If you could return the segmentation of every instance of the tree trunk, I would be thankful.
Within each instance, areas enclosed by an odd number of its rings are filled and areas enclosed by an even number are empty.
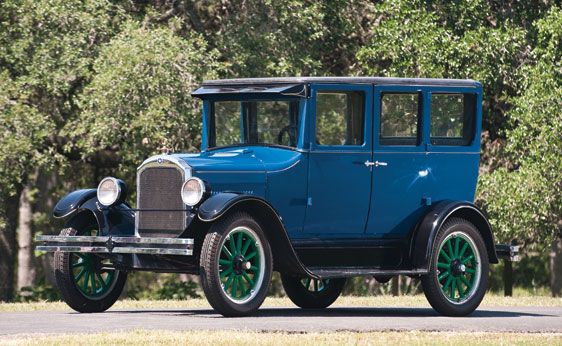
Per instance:
[[[20,189],[19,188],[15,196],[0,196],[0,301],[9,301],[13,299],[14,292],[14,288],[16,252],[16,233],[18,210],[18,202]]]
[[[30,186],[28,183],[23,190],[20,196],[18,228],[18,258],[17,281],[17,289],[18,293],[23,287],[32,287],[35,281],[36,275],[33,244],[33,228],[32,230],[33,213],[30,198]]]
[[[52,211],[54,206],[58,199],[55,191],[59,184],[59,179],[57,173],[53,171],[39,171],[37,174],[36,185],[38,189],[36,200],[33,205],[33,209],[35,213],[42,213],[47,217],[48,223],[41,226],[44,234],[58,234],[62,226],[61,222],[52,218]],[[37,264],[36,269],[40,272],[39,277],[44,278],[46,284],[53,286],[55,285],[55,281],[53,267],[53,256],[51,252],[35,259]]]
[[[550,282],[552,297],[562,297],[562,233],[559,233],[555,240],[553,244],[552,249],[550,256],[550,260],[551,282]]]

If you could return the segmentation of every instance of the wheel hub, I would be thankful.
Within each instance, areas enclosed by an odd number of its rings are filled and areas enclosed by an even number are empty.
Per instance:
[[[456,259],[452,261],[451,268],[451,274],[452,272],[453,276],[458,277],[464,274],[466,270],[466,267],[460,260]]]
[[[249,266],[249,262],[245,261],[244,257],[241,255],[237,255],[233,260],[233,271],[238,275],[240,275],[245,271],[250,269],[251,263]]]

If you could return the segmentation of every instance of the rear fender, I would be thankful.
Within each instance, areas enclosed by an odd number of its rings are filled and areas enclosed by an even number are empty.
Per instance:
[[[411,256],[414,268],[428,269],[432,258],[432,251],[437,233],[446,220],[452,217],[460,217],[474,224],[480,233],[485,243],[487,251],[488,257],[490,263],[498,263],[491,227],[486,217],[482,211],[472,203],[464,201],[444,201],[436,204],[434,208],[427,213],[418,226],[413,236],[412,241]]]

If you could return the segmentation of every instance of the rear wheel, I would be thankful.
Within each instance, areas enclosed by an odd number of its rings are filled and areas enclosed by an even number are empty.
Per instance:
[[[295,305],[305,309],[321,309],[329,306],[338,298],[342,291],[346,282],[346,278],[333,279],[298,278],[286,275],[281,275],[283,287],[288,296]]]
[[[470,314],[476,309],[483,299],[488,283],[489,263],[485,245],[481,235],[473,224],[463,219],[457,218],[452,218],[443,225],[437,235],[433,250],[432,260],[429,273],[421,278],[424,292],[429,302],[435,310],[444,315],[453,316],[462,316]]]
[[[207,299],[213,308],[225,316],[243,316],[251,314],[259,308],[265,299],[271,278],[272,272],[272,256],[270,247],[260,225],[249,215],[245,213],[235,213],[220,220],[212,226],[210,232],[206,235],[201,254],[200,266],[201,283]]]
[[[64,301],[74,310],[85,313],[102,312],[111,307],[119,297],[126,282],[127,274],[113,269],[109,261],[93,254],[87,253],[77,253],[55,252],[54,259],[55,281]],[[73,222],[71,226],[62,230],[60,236],[88,235],[97,235],[97,225]]]

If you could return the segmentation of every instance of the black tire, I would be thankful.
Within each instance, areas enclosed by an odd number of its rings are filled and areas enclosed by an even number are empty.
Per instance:
[[[431,306],[439,313],[448,316],[465,316],[473,312],[480,304],[488,287],[489,261],[486,247],[482,237],[475,226],[467,220],[459,218],[451,218],[444,223],[437,235],[432,251],[432,256],[428,275],[422,276],[421,280],[424,293]],[[440,251],[443,247],[444,256]],[[457,242],[453,247],[453,242]]]
[[[294,304],[304,309],[322,309],[327,307],[334,303],[341,293],[346,282],[345,278],[319,280],[308,278],[304,279],[282,274],[281,277],[283,287],[287,295]]]
[[[74,310],[83,313],[92,313],[103,312],[112,306],[122,293],[127,277],[127,272],[113,271],[111,281],[107,278],[111,275],[104,271],[94,271],[100,275],[105,275],[105,277],[110,283],[107,288],[101,289],[102,293],[98,296],[88,296],[83,293],[77,285],[75,278],[72,266],[74,260],[74,256],[79,256],[74,253],[55,252],[54,257],[54,273],[57,286],[64,301]],[[73,219],[68,226],[60,232],[60,236],[87,235],[91,235],[91,229],[97,229],[97,225],[79,220]],[[91,260],[100,263],[101,259],[94,255],[88,255]]]
[[[259,223],[249,214],[242,212],[237,212],[225,216],[212,225],[203,242],[200,259],[200,273],[201,283],[207,300],[214,309],[225,317],[234,317],[250,315],[260,307],[267,294],[272,275],[273,261],[271,249],[266,237]],[[220,257],[225,253],[224,247],[232,246],[231,241],[235,242],[241,237],[239,242],[250,242],[257,255],[252,259],[252,263],[257,264],[254,269],[250,269],[253,265],[243,257],[248,254],[232,250],[232,258],[230,267],[224,265],[225,261],[231,261]],[[246,274],[251,275],[251,280],[255,281],[255,286],[251,286],[250,281],[242,281],[242,275]],[[246,286],[240,288],[240,298],[236,297],[238,292],[238,284]],[[229,276],[222,275],[230,270]]]

